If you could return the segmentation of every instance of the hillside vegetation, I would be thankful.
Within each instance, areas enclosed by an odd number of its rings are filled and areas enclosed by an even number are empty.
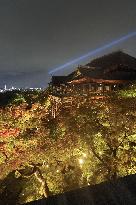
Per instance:
[[[119,177],[134,174],[136,169],[136,90],[134,85],[133,88],[119,92],[107,98],[100,100],[87,101],[77,106],[75,102],[71,109],[60,107],[55,119],[51,114],[51,108],[52,104],[48,90],[44,91],[18,91],[1,93],[0,98],[0,196],[8,205],[12,200],[13,204],[24,203],[52,195],[88,185],[92,185],[100,183],[104,181],[115,181]]]

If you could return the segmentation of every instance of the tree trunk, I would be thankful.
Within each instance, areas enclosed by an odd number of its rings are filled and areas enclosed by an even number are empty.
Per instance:
[[[23,175],[23,174],[19,172],[22,177],[26,178],[30,178],[33,174],[35,176],[38,181],[39,181],[41,185],[40,190],[41,195],[42,195],[47,198],[50,194],[50,192],[46,181],[42,175],[41,171],[37,165],[31,164],[28,166],[33,168],[32,172],[26,175]]]
[[[112,175],[111,177],[113,181],[116,181],[118,177],[117,174],[116,170]]]
[[[50,194],[50,192],[46,181],[42,175],[41,170],[37,167],[34,168],[35,170],[34,174],[37,179],[41,184],[41,190],[40,190],[42,195],[47,198]]]

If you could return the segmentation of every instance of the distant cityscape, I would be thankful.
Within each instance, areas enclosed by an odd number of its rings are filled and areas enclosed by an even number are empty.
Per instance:
[[[46,88],[40,88],[42,87],[38,88],[32,88],[34,87],[27,88],[29,87],[21,88],[17,88],[13,86],[12,86],[8,88],[6,84],[5,84],[3,88],[0,88],[0,93],[6,92],[9,91],[15,91],[16,90],[21,91],[21,90],[25,91],[32,90],[30,91],[38,90],[42,90]]]

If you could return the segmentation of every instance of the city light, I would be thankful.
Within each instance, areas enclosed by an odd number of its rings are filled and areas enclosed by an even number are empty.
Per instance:
[[[26,91],[30,91],[28,90],[33,91],[37,90],[36,91],[40,90],[40,91],[45,89],[43,88],[32,88],[34,87],[28,88],[23,88],[25,89],[21,88],[17,88],[13,86],[12,86],[8,88],[7,89],[7,85],[4,85],[4,88],[0,88],[0,92],[3,93],[9,91],[22,91],[20,90]]]

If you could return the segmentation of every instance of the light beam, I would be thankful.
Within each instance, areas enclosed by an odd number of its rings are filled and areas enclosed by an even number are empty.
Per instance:
[[[91,51],[84,55],[79,57],[64,64],[60,66],[55,68],[50,71],[49,72],[50,75],[65,68],[74,64],[83,60],[96,54],[102,51],[118,44],[135,36],[136,36],[136,31],[134,32],[132,32],[118,39],[114,40],[111,42],[101,47],[97,48],[96,49]]]

